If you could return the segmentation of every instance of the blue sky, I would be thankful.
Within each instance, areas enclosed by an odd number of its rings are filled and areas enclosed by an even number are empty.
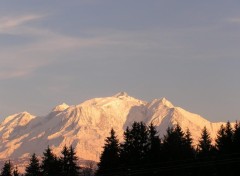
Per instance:
[[[174,104],[201,115],[212,121],[240,120],[240,83],[239,79],[240,73],[240,1],[224,0],[201,1],[181,0],[123,0],[119,1],[109,0],[43,0],[39,1],[25,0],[0,1],[0,119],[17,112],[27,111],[35,115],[45,115],[56,105],[64,102],[68,104],[78,104],[90,98],[110,96],[124,90],[131,96],[148,101],[157,98],[166,97]]]

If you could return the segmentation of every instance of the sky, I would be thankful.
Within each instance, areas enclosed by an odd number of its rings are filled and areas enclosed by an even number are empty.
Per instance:
[[[240,120],[240,23],[240,0],[204,0],[200,1],[184,0],[123,0],[119,1],[113,0],[43,0],[39,1],[27,0],[2,0],[0,4],[0,119],[19,112],[27,111],[35,115],[46,115],[55,106],[64,102],[70,105],[75,105],[92,98],[110,96],[125,90],[130,96],[147,101],[157,98],[165,97],[175,105],[201,115],[211,121],[231,121]]]

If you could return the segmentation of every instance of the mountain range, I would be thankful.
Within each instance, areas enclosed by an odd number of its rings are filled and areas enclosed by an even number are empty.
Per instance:
[[[120,142],[123,138],[123,133],[127,126],[131,126],[134,121],[142,121],[147,124],[153,123],[157,128],[160,137],[163,137],[167,128],[179,124],[183,130],[189,129],[192,135],[195,146],[201,134],[201,131],[205,125],[211,135],[213,140],[216,136],[217,132],[223,122],[214,123],[207,120],[199,115],[189,112],[179,107],[174,106],[171,102],[164,98],[159,99],[155,99],[150,102],[146,102],[132,97],[123,91],[113,96],[101,98],[95,98],[84,102],[78,105],[74,105],[70,106],[66,104],[62,104],[55,107],[45,116],[36,116],[32,115],[27,112],[23,112],[6,117],[0,124],[0,159],[21,159],[28,158],[34,152],[38,155],[42,155],[42,153],[47,146],[51,147],[55,154],[59,155],[64,145],[75,147],[77,155],[80,159],[85,160],[99,161],[99,159],[105,139],[109,134],[112,127],[115,130]]]

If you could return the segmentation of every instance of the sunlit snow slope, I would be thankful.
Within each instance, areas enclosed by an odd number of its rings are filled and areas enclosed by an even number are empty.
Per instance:
[[[122,139],[122,135],[125,128],[130,125],[135,121],[142,121],[148,124],[152,123],[157,126],[160,136],[163,136],[168,126],[172,126],[178,123],[185,131],[188,127],[191,132],[195,142],[199,137],[202,129],[205,125],[215,139],[217,131],[222,123],[212,123],[198,115],[189,112],[179,107],[176,107],[170,102],[164,98],[160,99],[156,99],[148,103],[129,96],[124,91],[111,97],[99,98],[92,99],[75,106],[70,106],[63,104],[55,107],[48,115],[36,117],[26,112],[13,115],[6,118],[0,123],[0,159],[5,159],[9,158],[14,159],[27,157],[34,152],[40,155],[48,145],[53,148],[55,153],[59,154],[64,145],[72,145],[76,148],[77,154],[81,159],[98,161],[106,136],[108,136],[111,128],[115,129],[120,139]]]

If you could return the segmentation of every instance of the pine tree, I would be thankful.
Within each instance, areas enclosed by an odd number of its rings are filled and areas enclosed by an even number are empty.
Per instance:
[[[120,155],[121,161],[125,161],[122,163],[126,165],[133,164],[143,164],[147,158],[149,149],[149,136],[148,131],[149,133],[147,126],[142,122],[134,122],[130,130],[128,127],[124,134],[124,138],[125,140],[123,144],[121,146],[121,153]]]
[[[30,162],[26,168],[26,172],[25,176],[36,176],[40,175],[41,172],[40,167],[39,161],[35,153],[31,156],[30,161]]]
[[[185,157],[188,158],[192,158],[194,157],[194,153],[195,151],[192,145],[193,138],[192,140],[191,134],[189,130],[188,128],[184,136],[184,143],[183,152],[185,153]]]
[[[97,175],[113,174],[114,169],[116,169],[119,165],[119,155],[120,151],[119,142],[116,135],[114,130],[112,129],[111,128],[110,136],[106,138],[104,148],[103,146],[103,151],[101,155],[99,164],[98,165]]]
[[[222,152],[224,150],[225,142],[226,135],[225,132],[225,128],[222,124],[220,128],[218,131],[217,137],[216,140],[216,144],[217,150]]]
[[[156,162],[161,160],[161,141],[158,135],[157,136],[157,131],[154,125],[151,123],[148,130],[149,132],[148,131],[149,137],[149,151],[148,153],[149,157],[149,161],[152,162]]]
[[[167,167],[180,168],[176,170],[162,170],[163,174],[161,175],[179,175],[177,176],[184,175],[192,175],[193,171],[194,170],[190,167],[187,169],[186,167],[185,169],[180,166],[184,164],[187,165],[192,164],[194,157],[193,153],[194,151],[192,147],[192,140],[191,135],[189,131],[185,134],[182,130],[181,127],[177,124],[174,128],[170,128],[170,126],[167,130],[167,134],[164,136],[163,145],[163,152],[164,162],[165,160],[163,167]],[[169,161],[169,163],[165,162]],[[189,163],[187,162],[192,161]]]
[[[233,150],[233,130],[232,130],[230,122],[227,122],[226,126],[221,125],[220,130],[219,129],[216,141],[216,146],[219,152],[219,153],[226,154],[231,153]]]
[[[176,128],[169,128],[167,129],[167,133],[164,137],[163,145],[163,149],[164,155],[166,160],[175,160],[182,159],[186,158],[184,150],[185,144],[184,133],[179,125],[178,124],[174,127]]]
[[[12,176],[12,172],[13,168],[12,163],[11,164],[10,160],[6,162],[5,163],[2,169],[1,176]]]
[[[240,123],[236,121],[234,126],[233,135],[233,153],[235,154],[233,154],[231,159],[238,159],[240,156]],[[233,173],[233,175],[239,175],[239,169],[240,161],[239,161],[235,163],[234,162],[231,166],[231,169]]]
[[[233,144],[234,152],[240,152],[240,123],[236,121],[234,128],[233,137]]]
[[[65,145],[63,149],[61,152],[62,156],[60,158],[61,167],[62,171],[61,170],[62,174],[62,175],[67,176],[69,172],[69,158],[70,152],[69,150]]]
[[[129,160],[130,157],[131,159],[131,153],[132,139],[132,135],[130,134],[130,130],[128,126],[124,132],[124,144],[123,142],[120,146],[120,161],[122,164],[126,164],[129,163],[130,158]]]
[[[209,156],[210,152],[212,148],[210,135],[209,132],[208,132],[206,127],[204,127],[202,131],[200,140],[199,141],[198,148],[199,156],[201,157],[205,157]]]
[[[43,176],[59,176],[61,171],[60,166],[60,162],[59,162],[57,157],[53,154],[52,150],[51,150],[48,145],[48,147],[43,154],[42,166],[41,167]]]
[[[231,153],[233,150],[233,130],[229,121],[228,121],[225,128],[226,138],[226,151],[227,153]]]
[[[226,160],[231,160],[233,159],[233,155],[228,155],[230,154],[234,151],[233,142],[233,130],[232,130],[230,122],[227,122],[226,126],[224,128],[223,124],[218,132],[218,133],[216,141],[216,145],[218,152],[217,158],[219,161]],[[233,164],[237,164],[235,163],[229,163],[225,163],[224,167],[221,166],[223,165],[217,165],[217,170],[219,175],[233,175],[235,171],[234,169],[233,171]]]
[[[77,160],[78,162],[78,157],[76,155],[75,149],[71,146],[70,146],[68,159],[69,161],[69,165],[68,176],[79,176],[80,174],[80,167],[78,165]]]

